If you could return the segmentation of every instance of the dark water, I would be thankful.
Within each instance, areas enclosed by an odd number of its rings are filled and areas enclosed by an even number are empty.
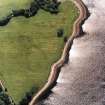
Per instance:
[[[91,15],[88,20],[87,20],[83,26],[84,31],[88,32],[87,33],[87,34],[77,39],[75,39],[71,50],[70,53],[70,60],[68,64],[63,67],[57,82],[57,86],[56,86],[52,89],[53,93],[46,99],[39,103],[39,105],[105,105],[105,0],[83,0],[84,2],[87,6],[91,14]]]

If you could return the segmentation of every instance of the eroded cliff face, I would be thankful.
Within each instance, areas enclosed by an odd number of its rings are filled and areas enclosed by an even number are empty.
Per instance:
[[[65,65],[62,69],[59,77],[57,82],[58,82],[57,86],[55,86],[52,90],[53,93],[46,99],[39,103],[39,105],[105,105],[105,0],[83,0],[83,1],[87,6],[91,14],[90,16],[83,26],[84,31],[88,33],[87,34],[82,36],[82,37],[75,39],[71,50],[70,53],[70,59],[69,63]]]

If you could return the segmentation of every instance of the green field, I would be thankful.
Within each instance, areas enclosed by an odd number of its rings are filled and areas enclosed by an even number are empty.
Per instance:
[[[36,87],[41,88],[45,83],[48,77],[50,70],[51,65],[60,58],[64,45],[64,36],[70,36],[72,32],[72,26],[74,22],[78,15],[77,10],[74,5],[70,1],[66,1],[60,5],[60,13],[56,15],[53,15],[49,13],[42,10],[39,11],[37,15],[28,19],[27,19],[23,17],[19,17],[13,18],[7,26],[1,27],[0,28],[0,79],[4,81],[5,84],[4,84],[7,88],[10,95],[14,99],[16,103],[18,103],[24,95],[31,87],[35,85]],[[11,11],[11,8],[16,8],[27,7],[30,3],[32,1],[26,0],[0,0],[0,14],[1,12],[0,19]],[[58,28],[63,28],[65,32],[63,37],[59,38],[58,38],[56,33]]]

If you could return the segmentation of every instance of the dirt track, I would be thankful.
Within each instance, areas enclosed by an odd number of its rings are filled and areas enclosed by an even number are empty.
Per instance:
[[[87,6],[91,14],[89,18],[86,20],[84,25],[83,26],[84,31],[89,32],[83,36],[80,37],[75,39],[74,40],[72,47],[70,51],[70,59],[69,63],[64,66],[61,71],[59,77],[57,81],[57,86],[55,86],[52,90],[53,93],[46,99],[38,104],[39,105],[105,105],[105,0],[83,0],[84,2]]]
[[[78,18],[75,22],[73,26],[73,31],[72,35],[66,44],[64,48],[63,53],[60,60],[54,64],[52,65],[51,70],[50,77],[49,75],[48,81],[45,85],[33,98],[29,105],[34,105],[38,102],[40,98],[44,96],[53,86],[55,84],[60,71],[60,68],[65,64],[69,57],[69,51],[72,45],[74,38],[80,35],[82,30],[81,26],[84,21],[87,17],[88,16],[88,12],[85,6],[81,0],[76,0],[74,1],[73,1],[79,10],[80,12],[80,14]]]

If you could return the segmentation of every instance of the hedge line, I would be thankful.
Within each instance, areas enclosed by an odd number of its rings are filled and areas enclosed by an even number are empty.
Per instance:
[[[12,12],[7,16],[1,20],[0,21],[0,26],[4,26],[7,25],[10,20],[14,17],[23,16],[27,18],[31,17],[36,15],[39,10],[42,9],[46,11],[51,13],[52,14],[57,14],[59,12],[59,8],[58,8],[60,4],[61,3],[56,0],[35,0],[29,5],[31,6],[27,9],[12,10]]]

